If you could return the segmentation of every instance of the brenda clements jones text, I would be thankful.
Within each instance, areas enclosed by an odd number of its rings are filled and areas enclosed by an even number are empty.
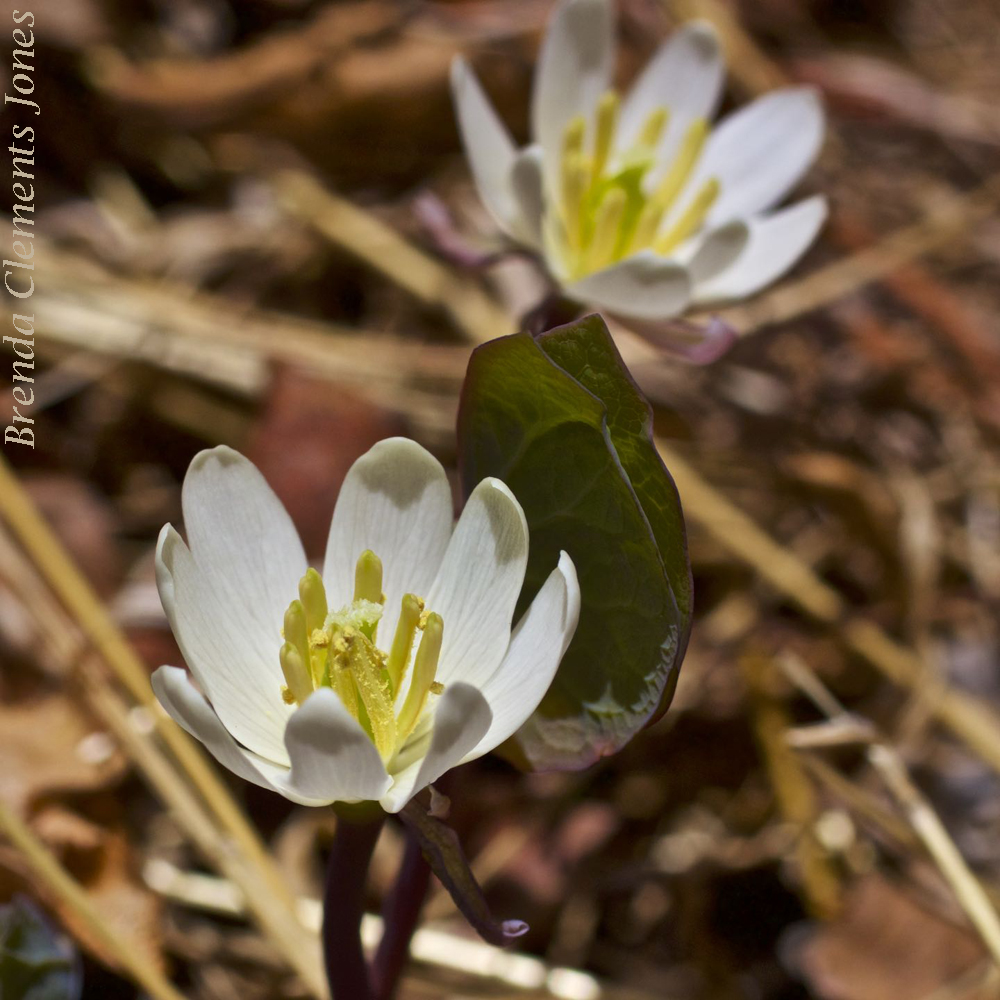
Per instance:
[[[5,92],[4,108],[11,123],[12,189],[13,226],[10,259],[3,260],[5,290],[17,301],[15,308],[23,311],[34,290],[35,126],[24,122],[25,117],[41,115],[41,107],[33,96],[35,89],[35,17],[32,12],[14,9],[12,13],[12,87],[15,93]],[[12,311],[11,331],[3,336],[4,345],[10,345],[14,353],[11,422],[4,428],[4,443],[35,446],[34,419],[30,414],[34,400],[34,312]]]

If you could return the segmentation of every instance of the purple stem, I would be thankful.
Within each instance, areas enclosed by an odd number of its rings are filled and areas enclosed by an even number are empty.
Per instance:
[[[555,327],[569,323],[578,318],[582,311],[580,306],[561,296],[557,291],[553,290],[534,307],[521,317],[519,324],[520,328],[535,337]]]
[[[383,912],[385,930],[374,960],[372,974],[375,1000],[391,1000],[408,957],[410,941],[415,930],[429,888],[431,869],[424,857],[421,846],[414,836],[407,831],[406,847],[401,867],[391,892],[386,901]]]
[[[327,878],[324,897],[322,935],[324,956],[331,997],[335,1000],[374,1000],[365,960],[360,931],[364,908],[367,874],[372,856],[385,816],[381,811],[352,817],[339,813],[327,869]]]

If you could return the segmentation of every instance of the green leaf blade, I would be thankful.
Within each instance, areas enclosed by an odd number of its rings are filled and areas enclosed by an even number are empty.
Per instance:
[[[459,419],[459,446],[463,484],[467,494],[484,476],[498,476],[512,489],[524,508],[531,533],[529,565],[517,614],[521,614],[565,549],[573,559],[580,580],[582,603],[580,625],[554,682],[537,712],[503,751],[518,763],[537,769],[579,769],[621,748],[636,732],[663,711],[671,696],[687,627],[691,585],[684,543],[658,524],[659,533],[682,555],[682,568],[672,570],[688,605],[679,609],[670,574],[666,572],[657,537],[616,447],[618,443],[647,495],[663,499],[664,487],[652,481],[648,454],[642,454],[638,438],[644,433],[651,449],[649,408],[629,380],[625,385],[609,366],[623,367],[613,347],[567,341],[544,348],[523,333],[484,344],[471,358]],[[665,502],[668,513],[681,517],[675,494]],[[583,329],[583,341],[594,341],[599,331]],[[577,380],[562,365],[583,373]]]
[[[676,487],[654,444],[652,409],[626,367],[603,319],[597,315],[590,315],[577,322],[545,332],[538,339],[539,345],[556,364],[601,400],[607,409],[608,430],[615,448],[649,522],[679,609],[683,617],[680,658],[686,645],[693,608],[693,588],[682,508]]]

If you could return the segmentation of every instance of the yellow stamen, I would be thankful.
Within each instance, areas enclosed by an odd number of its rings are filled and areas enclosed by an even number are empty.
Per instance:
[[[411,733],[422,713],[429,692],[434,684],[443,635],[443,620],[439,615],[432,613],[428,617],[414,663],[410,688],[397,720],[397,730],[401,741]]]
[[[304,662],[308,662],[309,648],[306,617],[303,605],[300,600],[293,600],[284,614],[283,631],[284,639],[298,650]]]
[[[584,271],[588,273],[599,270],[613,261],[626,205],[626,193],[619,188],[614,188],[605,195],[599,207],[593,235],[585,255]]]
[[[654,240],[666,210],[666,206],[658,202],[654,199],[646,202],[642,209],[634,232],[630,241],[629,250],[633,252],[649,246]]]
[[[373,741],[382,756],[387,759],[395,751],[397,736],[396,720],[391,697],[383,671],[384,665],[380,653],[360,630],[348,626],[336,637],[331,645],[331,656],[334,667],[339,672],[348,672],[353,679],[365,709],[371,727]]]
[[[598,104],[592,168],[592,183],[596,183],[603,173],[613,145],[616,132],[620,106],[620,98],[615,91],[609,90],[601,98]]]
[[[652,199],[666,210],[672,205],[688,180],[700,156],[708,134],[708,123],[703,119],[696,119],[688,128],[680,147],[667,173],[660,182]]]
[[[323,628],[328,611],[327,601],[325,589],[321,576],[315,569],[309,568],[299,583],[299,595],[305,614],[307,630],[310,636],[315,630]]]
[[[287,685],[287,691],[292,701],[302,704],[314,690],[312,679],[308,668],[298,648],[290,642],[285,641],[280,651],[280,663]]]
[[[582,153],[586,129],[586,123],[583,116],[575,116],[565,127],[563,134],[562,158],[563,162],[575,155]]]
[[[356,564],[354,597],[350,603],[331,613],[321,576],[311,568],[299,581],[299,598],[290,603],[284,616],[279,660],[285,682],[280,691],[283,699],[288,705],[301,705],[321,685],[335,690],[347,711],[357,720],[387,763],[402,747],[419,722],[430,693],[441,694],[443,687],[435,679],[443,629],[441,616],[426,613],[422,599],[412,594],[404,595],[390,653],[386,654],[376,646],[375,634],[384,610],[382,562],[371,550],[364,551]],[[398,718],[395,707],[400,688],[404,685],[418,628],[424,632],[412,666],[413,675]]]
[[[657,252],[664,255],[668,254],[697,231],[702,224],[708,212],[718,197],[720,190],[720,184],[717,178],[712,177],[703,185],[675,224],[657,241],[655,248]]]
[[[583,203],[589,176],[586,158],[577,152],[563,161],[562,207],[568,245],[576,250],[581,245],[583,233]]]
[[[669,120],[669,110],[661,105],[649,113],[639,133],[638,146],[648,149],[654,148],[658,143]]]
[[[370,550],[365,550],[358,559],[355,572],[355,578],[354,601],[365,600],[375,603],[383,603],[384,599],[382,592],[383,569],[381,561],[377,555]]]
[[[410,657],[414,639],[420,617],[423,611],[424,603],[420,598],[412,594],[408,594],[403,597],[400,615],[386,666],[394,698],[398,694]]]
[[[563,214],[570,243],[574,246],[579,246],[582,224],[581,216],[583,199],[587,184],[588,176],[583,149],[586,127],[586,122],[582,116],[577,116],[568,123],[564,129],[561,162],[561,190]]]

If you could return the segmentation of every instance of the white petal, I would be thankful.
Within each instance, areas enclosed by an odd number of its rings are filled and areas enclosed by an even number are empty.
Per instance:
[[[281,616],[272,621],[271,638],[262,642],[256,629],[247,629],[245,610],[231,599],[214,577],[204,571],[173,527],[167,524],[159,535],[156,556],[156,578],[161,599],[176,638],[190,670],[213,703],[222,722],[233,736],[251,750],[287,767],[288,761],[282,736],[291,707],[284,704],[280,693],[284,682],[278,657],[281,640]]]
[[[711,280],[696,287],[696,301],[704,303],[745,297],[754,294],[778,278],[794,265],[814,241],[827,216],[827,203],[825,197],[818,196],[805,200],[767,216],[749,219],[750,237],[746,248],[735,263]]]
[[[564,291],[572,298],[604,308],[613,313],[644,319],[663,319],[675,316],[686,308],[690,300],[690,280],[686,269],[675,261],[657,255],[651,251],[641,251],[633,256],[567,286]]]
[[[686,265],[692,283],[696,288],[700,283],[708,281],[731,266],[745,250],[749,242],[750,228],[745,220],[734,220],[723,225],[700,234],[690,241],[685,253],[676,255]]]
[[[192,685],[185,671],[176,667],[162,666],[152,674],[151,682],[155,695],[169,715],[188,733],[203,744],[220,764],[239,776],[259,786],[277,791],[276,783],[287,779],[287,769],[264,760],[239,745],[229,733],[205,698]],[[306,805],[320,805],[324,802],[295,797],[286,791],[281,791],[284,796]]]
[[[288,514],[257,468],[247,459],[228,447],[220,446],[195,455],[183,483],[182,500],[185,529],[191,552],[206,582],[216,590],[219,605],[249,640],[274,651],[273,662],[277,677],[281,677],[277,658],[283,614],[289,602],[297,596],[297,585],[307,566],[301,542]]]
[[[801,178],[816,158],[822,145],[824,133],[824,113],[817,94],[810,88],[788,88],[765,95],[723,120],[711,134],[687,191],[694,192],[710,177],[717,177],[721,184],[720,194],[707,217],[710,225],[758,213],[778,203]]]
[[[453,534],[438,576],[427,597],[427,609],[441,615],[444,625],[442,649],[436,678],[443,683],[459,680],[478,685],[492,674],[506,652],[515,605],[523,582],[528,554],[528,527],[521,507],[509,489],[499,479],[489,478],[482,481],[471,494]]]
[[[339,494],[329,536],[323,571],[330,608],[336,610],[352,600],[357,559],[368,548],[382,559],[385,612],[378,632],[380,644],[386,649],[391,643],[403,596],[409,592],[425,598],[441,564],[452,531],[453,510],[451,490],[443,466],[425,449],[406,438],[389,438],[378,443],[352,465]]]
[[[481,690],[492,711],[492,723],[484,738],[463,760],[474,759],[492,750],[518,730],[535,710],[550,686],[563,656],[575,632],[580,613],[580,593],[575,568],[569,556],[563,551],[557,567],[549,576],[513,632],[507,655],[494,673],[483,685]]]
[[[702,21],[693,21],[685,25],[663,44],[647,65],[623,102],[619,127],[620,149],[626,149],[635,141],[649,114],[658,107],[665,106],[670,114],[668,126],[659,145],[658,158],[663,162],[669,161],[691,123],[697,118],[712,119],[720,101],[724,81],[725,67],[718,36],[710,23]]]
[[[475,75],[463,58],[455,57],[451,69],[451,87],[462,141],[480,197],[501,227],[510,233],[516,222],[516,206],[509,185],[509,178],[515,159],[515,147],[509,133],[486,96]]]
[[[434,707],[433,729],[428,750],[425,756],[395,776],[393,787],[380,800],[381,807],[388,812],[398,812],[415,794],[435,781],[448,770],[456,765],[479,744],[490,728],[491,718],[490,708],[482,694],[469,684],[455,682],[448,685]]]
[[[515,217],[512,233],[516,238],[535,248],[540,247],[542,242],[542,226],[544,214],[544,200],[541,146],[531,145],[521,150],[517,155],[512,166],[508,183],[515,206]]]
[[[292,716],[286,728],[285,741],[291,764],[291,771],[274,780],[282,794],[320,802],[378,800],[390,787],[392,782],[375,747],[358,722],[347,710],[336,693],[331,688],[320,688],[314,692]]]
[[[583,115],[589,126],[598,101],[611,82],[614,56],[614,14],[610,0],[560,0],[553,13],[540,51],[533,88],[531,114],[534,140],[541,144],[544,153],[546,178],[551,190],[556,188],[564,127],[577,115]]]

